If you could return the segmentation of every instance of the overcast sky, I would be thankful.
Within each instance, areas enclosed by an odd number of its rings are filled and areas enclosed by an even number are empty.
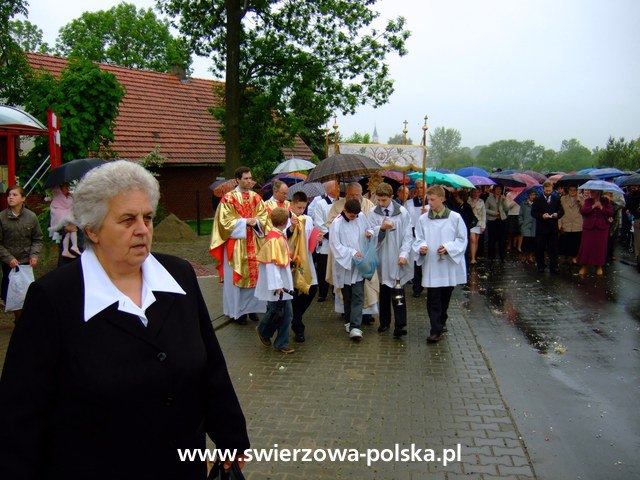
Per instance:
[[[376,125],[381,143],[402,132],[404,120],[408,122],[408,136],[416,143],[421,142],[423,117],[428,114],[429,133],[436,127],[455,128],[461,132],[463,146],[472,147],[506,139],[533,140],[540,145],[558,150],[563,139],[577,138],[586,147],[604,146],[609,136],[631,138],[640,137],[640,1],[634,0],[397,0],[380,0],[376,6],[383,19],[403,15],[412,34],[407,44],[409,55],[389,58],[391,76],[395,81],[395,91],[388,104],[377,109],[362,106],[354,116],[337,118],[341,133],[347,136],[354,132],[371,133]],[[120,2],[113,0],[29,0],[29,20],[43,30],[46,41],[53,46],[59,28],[88,10],[107,9]],[[194,77],[209,78],[206,58],[194,61]],[[139,7],[152,7],[154,0],[132,0]]]

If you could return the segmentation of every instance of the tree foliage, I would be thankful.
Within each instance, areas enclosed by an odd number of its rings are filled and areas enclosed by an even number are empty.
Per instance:
[[[613,167],[622,170],[635,170],[640,169],[640,138],[635,140],[626,141],[623,137],[616,139],[609,137],[606,147],[598,151],[598,166],[603,168],[606,167]]]
[[[405,144],[404,136],[405,135],[401,133],[392,136],[388,139],[387,144],[392,145],[401,145]],[[413,144],[413,140],[409,137],[407,137],[406,142],[407,145],[411,145]]]
[[[33,52],[46,54],[50,53],[50,49],[47,43],[43,41],[43,33],[41,29],[27,20],[14,20],[10,22],[10,33],[12,38],[21,49],[26,52]]]
[[[270,116],[280,122],[282,137],[278,145],[285,145],[296,133],[318,145],[323,145],[323,133],[320,128],[336,110],[346,114],[354,113],[357,107],[368,103],[375,106],[384,104],[394,90],[385,59],[391,53],[406,54],[404,43],[410,33],[404,30],[405,20],[401,17],[389,21],[380,30],[371,26],[379,14],[372,8],[378,0],[229,0],[214,2],[194,2],[190,0],[158,0],[162,10],[175,18],[175,24],[189,40],[194,52],[213,59],[212,72],[226,78],[225,114],[227,153],[227,169],[232,170],[242,161],[250,165],[264,160],[252,151],[239,147],[240,131],[245,133],[248,103],[254,108],[267,108]],[[239,109],[244,100],[245,109]],[[254,92],[249,98],[247,91]]]
[[[75,56],[102,63],[110,63],[132,68],[145,69],[161,72],[170,72],[173,66],[187,71],[191,63],[190,53],[184,38],[174,38],[171,34],[168,21],[159,19],[151,9],[136,9],[135,4],[121,3],[106,11],[86,12],[62,28],[56,42],[55,50],[57,54],[68,57]]]
[[[367,133],[362,134],[358,132],[354,132],[352,135],[344,139],[341,143],[364,144],[368,144],[372,143],[370,135]]]
[[[445,159],[450,156],[456,153],[460,150],[462,138],[461,134],[458,130],[451,128],[437,127],[429,135],[429,149],[430,163],[437,166],[445,166]]]
[[[16,105],[21,104],[24,98],[24,92],[25,88],[24,81],[28,68],[28,64],[24,55],[18,43],[14,40],[11,28],[12,22],[12,18],[18,15],[27,15],[27,7],[28,3],[24,0],[3,0],[0,4],[0,97],[5,102],[11,105]]]
[[[91,156],[112,157],[116,155],[110,150],[109,144],[114,140],[115,119],[118,115],[118,107],[125,93],[123,88],[113,74],[101,70],[89,60],[81,59],[71,59],[57,81],[50,73],[36,72],[30,80],[30,94],[25,106],[26,110],[33,114],[46,124],[46,111],[50,107],[61,120],[61,140],[63,161]],[[40,146],[46,150],[48,144],[44,144]]]
[[[493,169],[515,169],[526,170],[531,168],[536,164],[540,162],[544,155],[545,150],[543,146],[536,145],[533,140],[520,141],[516,140],[501,140],[490,144],[482,149],[479,153],[476,164],[484,168]]]

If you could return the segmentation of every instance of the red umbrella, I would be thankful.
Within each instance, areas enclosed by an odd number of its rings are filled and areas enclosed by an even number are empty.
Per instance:
[[[237,186],[237,181],[234,177],[234,179],[221,179],[217,181],[212,183],[209,187],[213,192],[216,197],[223,197],[227,193],[232,190]]]
[[[543,182],[547,180],[547,178],[544,174],[534,171],[529,170],[527,171],[521,172],[537,180],[540,184],[545,183]]]
[[[381,176],[389,178],[401,184],[403,183],[407,184],[411,183],[411,179],[404,173],[400,171],[394,170],[384,170],[379,172]]]

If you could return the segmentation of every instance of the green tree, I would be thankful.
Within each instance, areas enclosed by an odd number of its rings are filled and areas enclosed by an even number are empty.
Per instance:
[[[145,69],[161,72],[170,72],[174,66],[187,71],[191,63],[190,53],[186,42],[183,38],[175,38],[171,35],[168,21],[159,19],[151,9],[136,9],[135,4],[121,3],[106,11],[86,12],[62,28],[56,41],[56,53],[65,57],[75,56],[103,63],[110,63],[132,68]]]
[[[43,32],[37,26],[26,20],[14,20],[10,22],[10,32],[13,39],[22,50],[26,52],[33,52],[47,54],[50,52],[49,45],[45,42],[43,42]]]
[[[469,166],[473,166],[475,161],[470,149],[468,148],[460,148],[445,157],[443,161],[439,164],[434,163],[431,158],[432,149],[428,149],[428,163],[431,165],[436,165],[440,167],[447,168],[453,171]]]
[[[640,139],[626,141],[623,137],[616,139],[609,137],[606,147],[598,151],[597,156],[598,158],[597,163],[600,168],[613,167],[622,170],[636,170],[640,168]]]
[[[377,106],[384,104],[394,90],[385,59],[391,52],[406,53],[404,44],[410,33],[404,30],[405,20],[401,17],[388,21],[381,31],[370,27],[379,14],[371,8],[378,0],[229,0],[214,2],[194,2],[190,0],[159,0],[160,9],[175,18],[175,26],[187,37],[194,52],[213,59],[212,72],[225,77],[225,117],[226,167],[228,172],[233,171],[242,161],[250,165],[265,160],[256,157],[253,151],[241,148],[240,132],[246,112],[241,107],[247,90],[255,90],[261,93],[245,101],[258,101],[282,128],[281,146],[298,134],[306,140],[314,138],[314,145],[322,145],[323,133],[320,128],[336,110],[346,114],[354,113],[357,107],[367,103]]]
[[[387,143],[389,145],[401,145],[405,144],[404,137],[402,133],[391,136],[388,140]],[[412,139],[409,137],[407,137],[406,142],[407,145],[412,145],[413,143]]]
[[[593,167],[595,160],[590,150],[581,144],[576,138],[568,140],[563,140],[560,151],[555,156],[553,164],[549,170],[569,172],[581,170],[586,168]]]
[[[357,132],[354,132],[352,135],[342,140],[342,143],[363,144],[369,144],[371,143],[371,139],[369,133],[361,134]]]
[[[484,168],[493,169],[497,168],[506,169],[515,169],[526,170],[532,168],[532,166],[540,162],[544,155],[545,150],[544,147],[536,145],[533,140],[520,141],[514,140],[501,140],[490,144],[482,149],[477,158],[476,164]]]
[[[49,107],[57,114],[61,122],[61,140],[63,161],[92,156],[99,156],[107,158],[117,156],[111,150],[109,145],[114,139],[115,120],[118,115],[118,107],[125,93],[123,88],[113,74],[101,70],[89,60],[72,58],[57,81],[51,74],[36,72],[29,82],[29,98],[25,105],[26,109],[46,124],[46,112]],[[46,139],[39,139],[40,145],[35,154],[41,153],[49,148]]]
[[[16,105],[21,104],[24,98],[25,87],[24,80],[28,71],[28,64],[25,56],[19,45],[13,38],[11,27],[13,17],[17,15],[28,15],[27,7],[28,3],[24,0],[3,0],[0,4],[0,97],[2,101],[11,105]]]
[[[441,127],[436,127],[433,132],[429,134],[429,150],[431,162],[433,165],[440,166],[445,166],[445,159],[459,151],[462,139],[461,133],[456,129]]]

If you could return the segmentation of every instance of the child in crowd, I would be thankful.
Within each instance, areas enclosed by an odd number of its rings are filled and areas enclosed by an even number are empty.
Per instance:
[[[53,197],[50,206],[50,222],[49,233],[52,239],[56,241],[62,240],[62,248],[61,255],[67,258],[75,258],[80,256],[81,252],[78,247],[78,239],[77,228],[73,231],[67,231],[66,226],[75,226],[75,221],[73,215],[73,198],[68,184],[63,184],[58,186],[53,187],[52,192]]]
[[[288,346],[289,338],[289,331],[292,319],[291,294],[294,288],[290,265],[290,254],[286,236],[284,232],[289,220],[289,213],[286,209],[278,207],[272,210],[271,217],[272,228],[265,238],[265,243],[257,254],[256,258],[259,263],[259,273],[254,294],[258,299],[267,301],[267,311],[256,328],[261,343],[267,347],[272,346],[271,337],[277,332],[273,346],[277,351],[288,354],[296,351]]]

